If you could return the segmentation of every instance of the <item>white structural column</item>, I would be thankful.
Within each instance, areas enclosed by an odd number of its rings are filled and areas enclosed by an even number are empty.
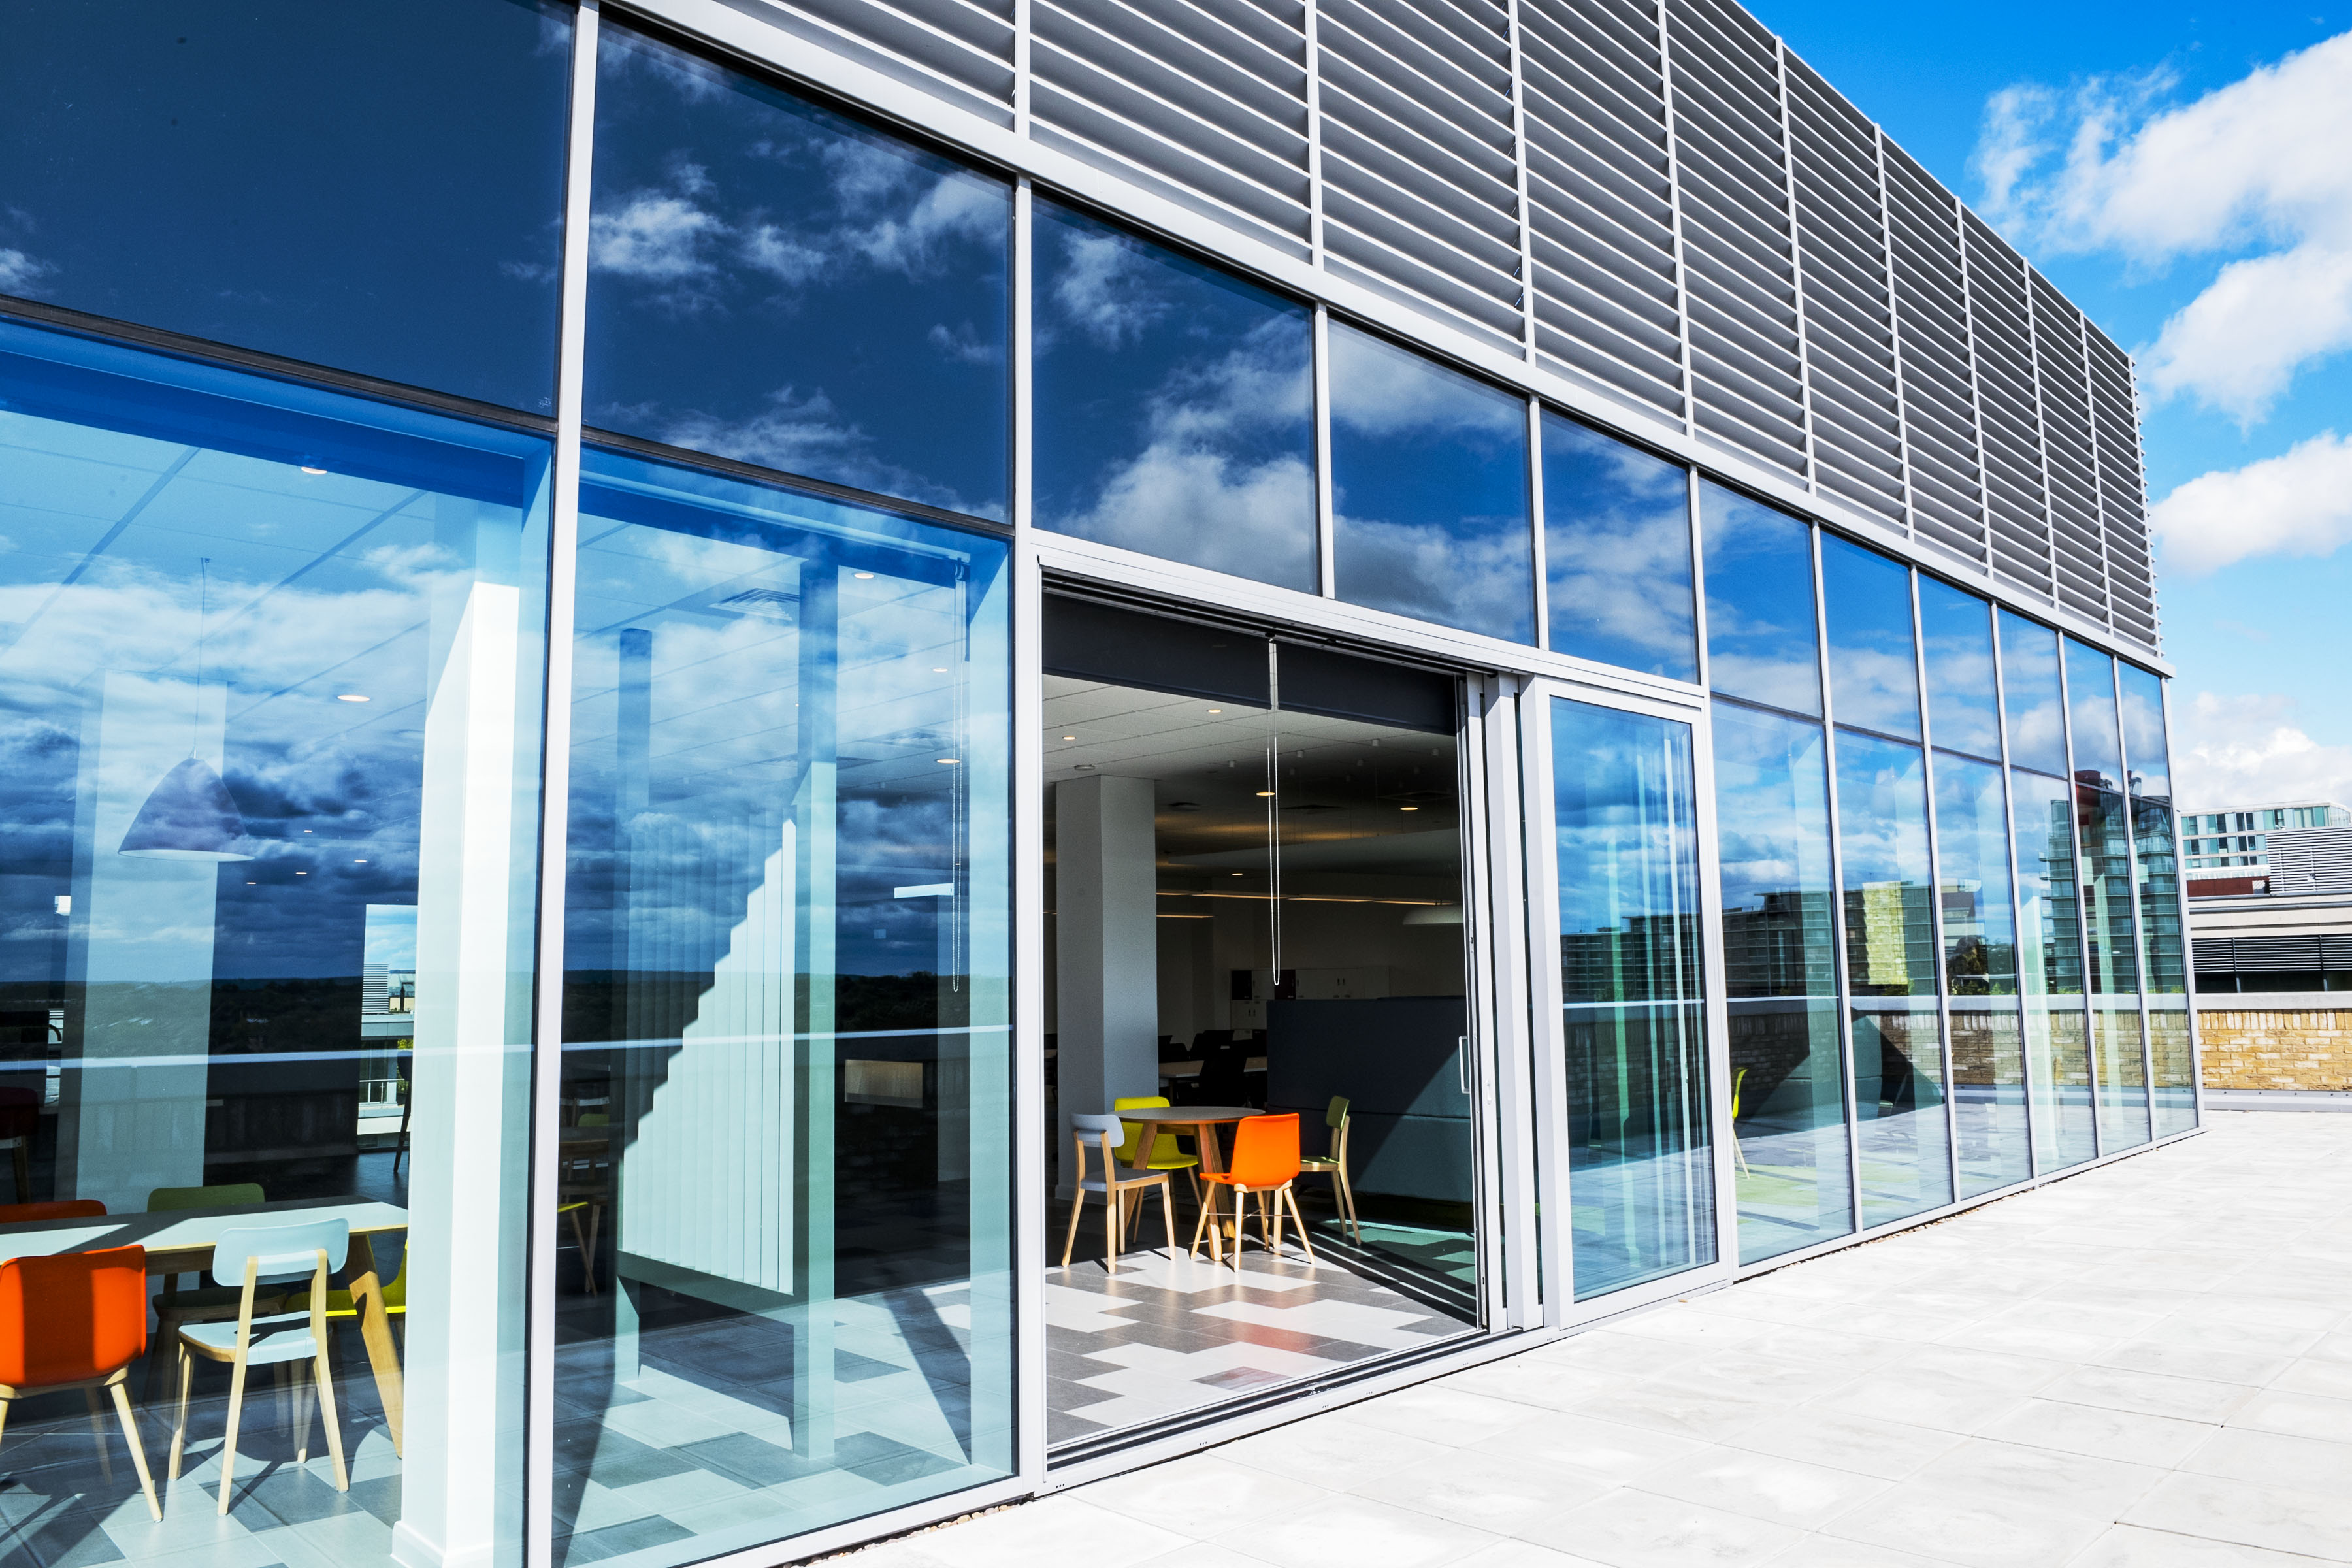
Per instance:
[[[1070,1192],[1074,1171],[1067,1165],[1070,1113],[1105,1113],[1116,1097],[1150,1095],[1157,1092],[1158,984],[1153,782],[1146,779],[1097,775],[1055,785],[1055,846],[1058,998],[1057,1074],[1064,1194]]]
[[[156,785],[191,756],[218,773],[224,763],[226,687],[107,673],[86,722],[81,752],[68,963],[84,998],[79,1044],[61,1077],[56,1196],[101,1199],[112,1213],[142,1211],[154,1187],[203,1184],[218,861],[163,859],[119,853],[126,834]]]
[[[518,514],[443,497],[436,543],[472,573],[452,573],[433,594],[418,864],[417,994],[411,1097],[412,1127],[403,1516],[394,1533],[394,1558],[408,1568],[489,1564],[500,1537],[499,1495],[513,1495],[522,1417],[519,1373],[524,1342],[520,1257],[526,1215],[507,1170],[526,1121],[530,902],[533,886],[517,852],[518,801],[536,793],[536,769],[518,777],[520,525]]]

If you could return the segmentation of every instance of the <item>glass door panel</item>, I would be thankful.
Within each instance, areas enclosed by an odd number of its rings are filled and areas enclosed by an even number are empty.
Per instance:
[[[1559,1047],[1565,1052],[1573,1293],[1580,1301],[1710,1263],[1717,1257],[1691,730],[1686,723],[1557,698],[1549,700],[1561,1012]]]

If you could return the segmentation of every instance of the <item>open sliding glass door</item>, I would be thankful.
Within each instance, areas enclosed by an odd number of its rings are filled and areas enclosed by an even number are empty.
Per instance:
[[[1547,1321],[1566,1324],[1612,1314],[1728,1274],[1736,1251],[1728,1227],[1735,1087],[1724,1079],[1725,1053],[1710,1043],[1727,1038],[1715,895],[1711,770],[1703,709],[1556,682],[1537,682],[1521,697],[1533,1047]]]

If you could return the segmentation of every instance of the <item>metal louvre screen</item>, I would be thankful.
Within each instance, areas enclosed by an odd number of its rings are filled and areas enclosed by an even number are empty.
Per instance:
[[[1015,88],[1015,24],[1011,0],[776,0],[762,15],[810,42],[844,54],[961,108],[1009,125]]]
[[[2105,547],[2098,500],[2098,473],[2095,460],[2080,314],[2036,272],[2030,275],[2037,373],[2053,535],[2059,569],[2059,602],[2103,624],[2108,621]]]
[[[1875,518],[2023,593],[2156,649],[2159,634],[2132,362],[1946,187],[1734,0],[762,0],[753,10],[793,36],[775,58],[789,68],[803,44],[855,59],[1091,166],[1055,196],[1119,205],[1118,187],[1180,204],[1231,234],[1244,267],[1253,241],[1321,271],[1382,329],[1439,346],[1468,338],[1528,365],[1528,384],[1572,398],[1569,384],[1664,418],[1725,456],[1727,478],[1777,469],[1822,497],[1825,520]]]
[[[1906,439],[1916,529],[1920,534],[1980,563],[1987,560],[1983,474],[1957,205],[1917,164],[1882,141],[1897,326],[1900,337]]]
[[[1963,224],[1992,547],[1992,564],[2001,575],[2045,595],[2052,592],[2052,563],[2030,309],[2022,260],[1972,213],[1963,213]]]
[[[1885,239],[1880,221],[1875,128],[1806,67],[1792,60],[1788,63],[1790,121],[1805,309],[1805,339],[1818,481],[1825,488],[1900,526],[1906,514],[1902,435]]]
[[[2107,575],[2116,630],[2152,647],[2158,641],[2159,624],[2147,523],[2137,410],[2129,359],[2106,335],[2086,323],[2085,345],[2097,461]]]
[[[1319,0],[1318,45],[1326,265],[1449,321],[1516,347],[1524,338],[1513,58],[1507,12],[1485,0]]]
[[[1662,52],[1654,7],[1612,0],[1523,0],[1520,17],[1536,347],[1542,360],[1677,416],[1685,408],[1673,205]]]
[[[1715,0],[1667,0],[1669,61],[1684,237],[1696,425],[1703,434],[1748,456],[1801,475],[1809,467],[1793,237],[1791,231],[1776,42],[1751,16]]]
[[[1297,255],[1307,255],[1311,209],[1305,5],[1248,0],[1031,0],[1033,134]]]

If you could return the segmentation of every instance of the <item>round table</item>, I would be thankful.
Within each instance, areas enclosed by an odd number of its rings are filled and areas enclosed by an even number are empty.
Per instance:
[[[1267,1113],[1259,1108],[1223,1106],[1171,1106],[1126,1109],[1110,1112],[1121,1119],[1160,1128],[1190,1128],[1195,1139],[1202,1173],[1223,1170],[1215,1127]],[[1227,1222],[1220,1219],[1208,1226],[1213,1261],[1222,1261],[1223,1237]],[[1148,1161],[1157,1142],[1156,1136],[1137,1139],[1136,1158]],[[1213,1216],[1216,1209],[1215,1184],[1205,1184],[1202,1199]],[[1141,1174],[1146,1168],[1130,1164],[1129,1170]],[[1239,1224],[1238,1211],[1231,1224]]]

